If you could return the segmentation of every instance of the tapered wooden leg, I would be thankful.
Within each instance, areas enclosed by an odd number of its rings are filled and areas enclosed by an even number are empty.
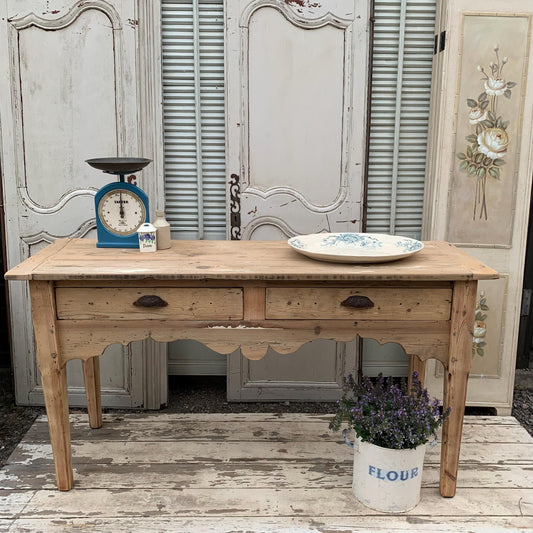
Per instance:
[[[452,407],[451,414],[444,424],[442,435],[440,485],[441,496],[450,497],[455,496],[461,442],[464,411],[466,401],[467,383],[470,369],[477,283],[476,281],[467,281],[463,282],[455,282],[453,297],[450,338],[449,355],[448,363],[444,373],[444,408]]]
[[[64,366],[59,372],[42,368],[41,373],[48,422],[55,467],[57,486],[59,490],[70,490],[73,485],[73,476],[69,420],[67,388],[66,367]]]
[[[62,361],[57,338],[54,287],[52,282],[31,281],[30,288],[37,360],[41,375],[51,442],[55,466],[57,485],[60,490],[69,490],[73,485],[73,477],[69,419],[66,368]]]
[[[84,378],[86,394],[89,424],[92,429],[100,428],[102,425],[101,394],[100,383],[99,356],[82,361],[83,374]]]
[[[418,356],[414,355],[409,355],[409,369],[408,384],[409,390],[411,389],[412,379],[413,372],[417,372],[419,380],[423,386],[425,382],[426,360],[421,360]]]

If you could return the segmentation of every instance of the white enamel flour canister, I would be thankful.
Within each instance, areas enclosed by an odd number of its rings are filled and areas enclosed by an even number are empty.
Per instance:
[[[354,445],[353,491],[356,498],[366,506],[379,511],[392,513],[409,511],[419,503],[424,458],[427,444],[421,445],[414,449],[392,449],[380,447],[367,442],[363,442],[356,438]]]

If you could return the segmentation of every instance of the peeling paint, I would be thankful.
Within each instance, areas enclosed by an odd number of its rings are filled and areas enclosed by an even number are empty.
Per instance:
[[[278,328],[269,328],[258,326],[249,326],[242,324],[238,324],[240,325],[224,325],[208,326],[207,329],[232,329],[230,330],[237,329],[259,330],[267,330],[280,329]]]
[[[321,4],[317,2],[311,2],[308,0],[285,0],[286,4],[292,7],[305,8],[317,8],[321,7]]]

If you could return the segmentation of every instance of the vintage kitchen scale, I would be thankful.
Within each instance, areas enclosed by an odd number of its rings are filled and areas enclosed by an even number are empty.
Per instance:
[[[91,159],[86,161],[91,167],[101,170],[105,173],[120,176],[120,182],[112,182],[102,187],[95,195],[95,208],[97,231],[97,247],[106,248],[139,248],[137,230],[142,224],[149,221],[149,209],[148,196],[141,188],[125,181],[125,175],[138,172],[148,165],[151,159],[138,158],[110,157]]]

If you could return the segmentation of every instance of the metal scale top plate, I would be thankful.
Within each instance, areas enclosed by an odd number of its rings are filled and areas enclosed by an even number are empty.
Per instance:
[[[151,161],[150,159],[142,158],[114,157],[110,157],[106,158],[98,158],[86,160],[89,165],[94,168],[109,174],[121,175],[125,174],[138,172],[148,165]]]

